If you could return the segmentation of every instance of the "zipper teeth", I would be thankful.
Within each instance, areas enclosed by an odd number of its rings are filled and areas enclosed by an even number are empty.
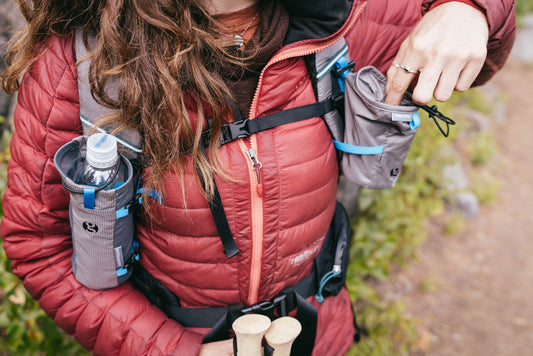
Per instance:
[[[252,225],[252,252],[250,272],[250,284],[247,303],[250,305],[257,303],[260,280],[261,273],[263,225],[262,216],[263,212],[262,205],[262,199],[256,194],[258,183],[257,176],[251,164],[248,168],[250,182]],[[246,155],[246,150],[253,149],[255,145],[255,140],[252,136],[249,141],[241,140],[239,144],[244,154]]]
[[[317,47],[311,44],[306,44],[294,49],[288,49],[285,53],[283,52],[276,55],[267,63],[261,72],[260,75],[257,87],[254,94],[249,114],[249,118],[252,119],[255,114],[260,87],[262,82],[263,76],[267,68],[274,64],[290,58],[309,55],[317,52],[333,45],[339,41],[348,31],[352,27],[366,5],[366,1],[365,1],[356,6],[355,13],[350,22],[342,32],[336,37],[324,45]]]

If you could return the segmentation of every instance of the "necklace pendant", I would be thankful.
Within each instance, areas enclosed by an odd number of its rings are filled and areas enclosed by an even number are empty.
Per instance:
[[[239,47],[242,47],[244,44],[245,43],[244,40],[241,35],[234,35],[233,37],[235,45]]]

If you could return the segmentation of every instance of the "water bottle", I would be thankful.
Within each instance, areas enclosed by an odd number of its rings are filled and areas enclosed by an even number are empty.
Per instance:
[[[114,137],[105,133],[98,133],[90,136],[87,141],[87,149],[85,165],[83,171],[82,184],[97,187],[106,187],[103,189],[111,189],[116,187],[123,183],[124,177],[124,173],[120,171],[120,162],[117,150],[117,143]]]

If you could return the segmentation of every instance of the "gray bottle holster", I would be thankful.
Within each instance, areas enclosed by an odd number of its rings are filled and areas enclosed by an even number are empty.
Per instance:
[[[120,159],[120,168],[125,174],[125,181],[121,186],[101,189],[80,184],[86,152],[86,144],[87,136],[80,136],[61,147],[57,152],[54,158],[55,165],[61,175],[63,184],[70,194],[70,223],[72,231],[73,245],[72,267],[75,278],[86,287],[93,289],[102,289],[113,288],[125,282],[130,276],[132,272],[131,265],[136,256],[133,252],[134,244],[134,221],[130,206],[134,198],[134,174],[131,162],[121,154]]]
[[[417,106],[413,104],[410,93],[403,97],[401,105],[384,104],[385,96],[386,77],[374,67],[365,67],[354,73],[350,73],[345,76],[345,126],[343,142],[334,140],[336,148],[344,153],[341,162],[342,173],[350,180],[364,187],[375,189],[389,188],[395,185],[415,134],[420,123]]]

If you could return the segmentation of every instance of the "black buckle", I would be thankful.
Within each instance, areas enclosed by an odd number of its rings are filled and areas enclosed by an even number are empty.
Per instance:
[[[221,129],[220,142],[220,146],[231,142],[237,139],[247,137],[251,135],[249,131],[248,124],[249,120],[247,119],[242,120],[230,123],[224,124]]]
[[[124,207],[124,208],[128,209],[130,208],[135,204],[139,202],[139,200],[142,196],[142,194],[141,193],[137,193],[130,201],[128,201]]]
[[[241,312],[244,314],[254,313],[261,314],[273,314],[274,310],[277,310],[280,316],[286,316],[288,311],[287,312],[286,297],[288,297],[284,294],[273,298],[269,301],[265,301],[257,303],[248,307],[241,309]]]
[[[133,248],[133,251],[131,255],[125,262],[123,267],[127,269],[134,265],[133,264],[139,260],[140,254],[140,250],[138,246],[137,246]]]
[[[345,98],[344,94],[339,92],[337,95],[333,94],[331,98],[333,105],[334,109],[338,111],[341,116],[344,117],[345,103]]]

